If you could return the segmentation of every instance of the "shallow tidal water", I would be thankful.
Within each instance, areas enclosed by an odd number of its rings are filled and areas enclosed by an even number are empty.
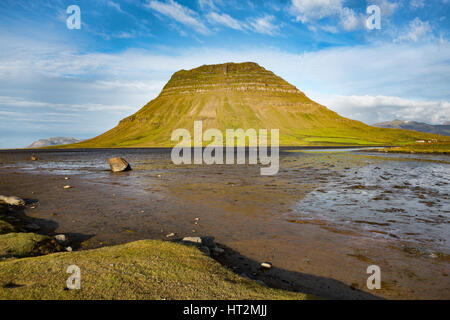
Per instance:
[[[41,151],[21,150],[0,152],[0,194],[7,193],[38,200],[39,204],[25,213],[31,217],[51,221],[55,233],[68,232],[90,235],[83,245],[90,247],[147,238],[166,238],[167,233],[174,232],[177,236],[196,235],[212,236],[221,243],[254,261],[270,261],[280,269],[299,273],[289,275],[290,287],[301,286],[294,278],[300,274],[310,274],[324,279],[333,278],[355,289],[369,292],[365,286],[365,267],[371,264],[380,265],[383,272],[383,289],[370,294],[390,298],[449,298],[450,212],[450,157],[445,155],[383,154],[356,149],[320,149],[282,148],[280,152],[280,170],[276,176],[261,176],[258,165],[174,165],[170,159],[170,149],[121,149]],[[133,171],[116,174],[110,173],[107,159],[116,156],[124,157],[133,167]],[[40,161],[29,161],[30,154],[36,154]],[[74,189],[62,190],[64,184],[72,184]],[[69,177],[68,183],[61,177]]]

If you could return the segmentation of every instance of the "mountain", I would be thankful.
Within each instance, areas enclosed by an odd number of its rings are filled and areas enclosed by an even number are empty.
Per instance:
[[[214,65],[206,65],[190,70],[181,70],[174,73],[159,95],[134,114],[122,120],[116,127],[97,137],[68,147],[161,147],[172,146],[176,143],[170,141],[172,131],[178,128],[186,128],[192,133],[194,120],[203,120],[203,129],[216,128],[224,132],[228,128],[280,129],[280,145],[290,146],[307,145],[353,145],[402,144],[424,139],[437,138],[433,135],[403,130],[396,130],[372,127],[358,121],[347,119],[311,100],[302,92],[272,72],[252,62],[245,63],[229,63]]]
[[[430,133],[443,135],[450,136],[450,122],[447,122],[442,125],[432,125],[424,123],[412,121],[393,120],[391,121],[373,124],[377,127],[401,129],[412,130],[426,133]]]
[[[44,139],[40,139],[34,142],[26,148],[37,148],[51,146],[73,144],[81,141],[81,140],[73,138],[67,137],[51,137],[53,138]]]

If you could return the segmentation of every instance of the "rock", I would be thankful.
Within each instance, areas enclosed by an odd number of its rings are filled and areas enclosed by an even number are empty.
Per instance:
[[[109,160],[109,164],[112,172],[121,172],[131,170],[131,168],[128,162],[122,158],[118,157],[114,158],[110,158]]]
[[[67,180],[71,179],[68,177],[63,178],[66,180]]]
[[[73,188],[69,185],[67,185],[62,188],[67,189]]]
[[[0,203],[2,203],[14,206],[25,206],[25,201],[22,199],[18,197],[12,196],[6,196],[0,195]]]
[[[68,240],[69,239],[65,236],[67,235],[61,234],[54,236],[55,240],[59,243],[66,243]]]
[[[268,262],[263,262],[262,264],[261,262],[261,267],[264,269],[270,269],[272,268],[272,264]]]
[[[37,156],[33,155],[32,155],[30,159],[31,161],[35,161],[39,160]]]
[[[65,248],[66,251],[71,252],[73,251],[72,247],[69,246]]]
[[[218,247],[214,247],[213,250],[213,251],[216,255],[220,255],[224,253],[224,249]]]
[[[184,242],[188,242],[198,244],[202,244],[202,239],[199,237],[185,237],[181,240]]]
[[[24,227],[29,230],[36,231],[40,229],[41,229],[39,225],[38,227],[38,225],[34,223],[29,223],[31,224],[28,224]]]
[[[170,233],[165,236],[167,237],[171,237],[175,236],[175,233]]]

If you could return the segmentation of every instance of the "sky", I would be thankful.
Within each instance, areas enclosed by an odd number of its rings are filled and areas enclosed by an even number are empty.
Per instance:
[[[450,0],[376,0],[366,1],[344,0],[85,0],[1,0],[0,5],[0,148],[25,147],[38,139],[58,136],[88,139],[111,129],[123,118],[134,113],[157,95],[173,73],[181,69],[190,69],[205,64],[253,61],[281,76],[311,98],[344,116],[370,124],[398,119],[440,124],[450,120]],[[66,11],[71,4],[80,8],[80,29],[72,28],[74,11]],[[380,29],[372,27],[376,11],[366,11],[372,4],[379,8]]]

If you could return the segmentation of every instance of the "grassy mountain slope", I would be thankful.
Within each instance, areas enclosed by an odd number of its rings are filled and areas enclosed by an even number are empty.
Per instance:
[[[170,141],[172,131],[178,128],[186,128],[192,133],[194,120],[203,120],[203,130],[210,128],[218,128],[225,134],[225,129],[250,129],[280,129],[280,145],[290,146],[309,145],[366,145],[389,144],[407,144],[419,140],[450,140],[450,138],[404,130],[377,128],[366,125],[361,122],[345,118],[306,97],[304,93],[271,72],[254,63],[230,63],[215,65],[207,65],[187,71],[182,70],[175,73],[157,98],[151,101],[136,113],[124,119],[114,128],[98,137],[65,147],[153,147],[172,146],[176,143]]]

